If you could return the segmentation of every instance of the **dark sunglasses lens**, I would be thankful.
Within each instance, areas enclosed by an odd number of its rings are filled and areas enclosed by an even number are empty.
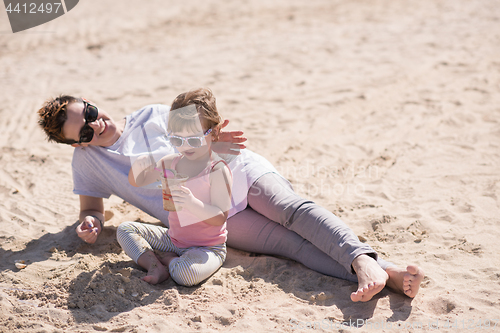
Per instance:
[[[188,138],[187,140],[189,145],[194,148],[200,147],[201,145],[201,140],[198,138]]]
[[[86,121],[89,122],[93,122],[97,120],[98,116],[98,111],[97,107],[93,106],[94,105],[87,104],[87,108]]]
[[[175,147],[179,147],[183,145],[182,139],[175,137],[169,137],[169,141],[171,145]]]
[[[94,135],[94,131],[87,123],[82,129],[80,133],[80,142],[88,142],[92,141]]]

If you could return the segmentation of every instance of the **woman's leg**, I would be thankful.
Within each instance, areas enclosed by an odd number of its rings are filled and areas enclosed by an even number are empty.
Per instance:
[[[248,198],[249,206],[259,213],[293,231],[310,242],[343,266],[347,271],[352,272],[351,264],[358,255],[365,254],[377,259],[377,254],[369,245],[362,243],[347,225],[332,213],[311,201],[302,198],[294,192],[289,183],[277,174],[269,173],[258,179],[250,188]],[[385,269],[392,264],[378,260],[380,266]]]
[[[375,268],[366,260],[367,256],[362,255],[355,259],[356,265],[365,264],[363,269],[358,269],[360,275],[354,275],[342,265],[296,233],[287,229],[275,222],[247,207],[246,209],[228,219],[227,225],[228,233],[227,245],[239,249],[251,252],[283,256],[293,259],[314,270],[324,274],[351,281],[358,282],[358,290],[351,295],[352,301],[366,301],[372,298],[379,290],[378,285],[372,282],[380,282],[379,272],[374,272],[381,267],[388,275],[388,280],[381,282],[400,292],[413,298],[418,292],[419,286],[424,276],[423,271],[416,266],[409,266],[405,269],[401,269],[388,262],[378,258],[376,262],[370,259],[374,264]]]
[[[346,270],[343,266],[296,233],[291,231],[247,207],[245,210],[240,212],[229,218],[227,224],[228,236],[227,245],[234,248],[250,252],[283,256],[294,260],[309,268],[321,273],[346,280],[357,282],[357,276]]]
[[[224,243],[222,245],[210,247],[198,247],[188,248],[181,256],[171,260],[168,266],[172,279],[179,284],[186,286],[191,286],[199,284],[217,271],[222,265],[226,256],[226,247]]]

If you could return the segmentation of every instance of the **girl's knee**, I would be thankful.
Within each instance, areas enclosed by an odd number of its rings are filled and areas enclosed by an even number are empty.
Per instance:
[[[187,287],[191,287],[196,285],[200,283],[202,281],[192,281],[183,277],[179,276],[171,275],[172,279],[178,284]]]
[[[186,286],[191,286],[198,285],[213,274],[215,270],[212,271],[209,267],[204,267],[204,265],[198,265],[194,263],[190,260],[186,258],[176,258],[171,261],[169,267],[169,271],[172,278],[175,282],[181,285]]]
[[[133,224],[135,223],[133,222],[124,222],[120,224],[117,229],[117,239],[119,243],[121,243],[121,239],[122,240],[128,236],[136,233],[136,230]]]
[[[134,222],[123,222],[118,226],[117,231],[123,232],[127,232],[127,231],[135,229],[134,228]]]
[[[174,265],[171,264],[169,268],[171,277],[177,284],[189,287],[196,285],[203,281],[203,280],[199,278],[197,272],[184,265],[178,265],[174,264]]]

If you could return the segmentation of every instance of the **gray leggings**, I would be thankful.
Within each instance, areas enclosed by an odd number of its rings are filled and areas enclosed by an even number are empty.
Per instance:
[[[251,252],[282,256],[293,259],[314,270],[324,274],[352,281],[358,281],[351,267],[353,259],[362,254],[366,254],[376,259],[380,266],[385,269],[393,264],[378,258],[376,252],[368,245],[360,242],[358,238],[347,225],[332,213],[311,201],[302,198],[294,192],[290,184],[277,174],[268,173],[257,180],[250,189],[248,195],[249,207],[228,219],[227,225],[228,233],[227,246]]]

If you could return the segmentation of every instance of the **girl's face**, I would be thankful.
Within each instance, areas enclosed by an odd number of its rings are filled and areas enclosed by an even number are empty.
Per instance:
[[[182,140],[182,145],[175,148],[189,160],[193,161],[202,159],[209,156],[211,148],[212,139],[212,135],[211,133],[205,136],[202,131],[194,131],[190,129],[185,128],[181,131],[179,131],[170,133],[170,136],[173,136],[185,139],[196,137],[201,139],[201,146],[195,148],[189,145],[187,140]]]

